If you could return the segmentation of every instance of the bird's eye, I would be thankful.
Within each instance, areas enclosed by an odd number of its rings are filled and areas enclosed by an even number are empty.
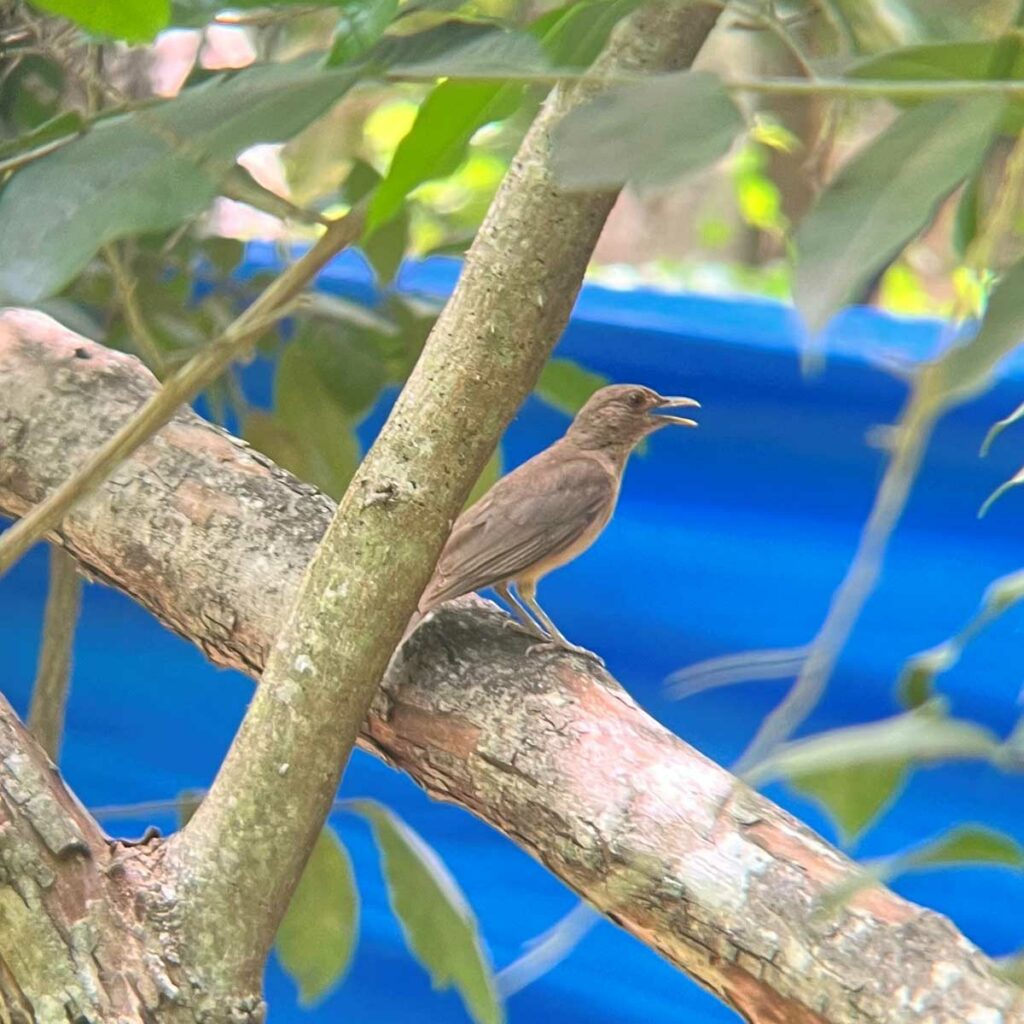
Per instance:
[[[629,405],[634,408],[639,408],[645,404],[646,398],[645,394],[640,391],[633,391],[629,397]]]

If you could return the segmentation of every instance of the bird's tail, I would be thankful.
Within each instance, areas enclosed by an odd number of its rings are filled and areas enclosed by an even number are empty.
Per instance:
[[[425,617],[426,613],[416,609],[408,623],[395,650],[400,650],[408,639],[421,623]]]

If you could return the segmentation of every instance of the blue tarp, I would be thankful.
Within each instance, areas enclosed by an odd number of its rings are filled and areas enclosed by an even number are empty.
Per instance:
[[[755,648],[803,644],[813,635],[851,556],[883,466],[883,456],[865,440],[873,426],[893,422],[906,389],[879,358],[924,359],[942,342],[938,323],[892,319],[866,310],[848,310],[831,328],[824,372],[808,378],[798,368],[798,329],[792,312],[777,303],[611,290],[588,284],[558,351],[618,381],[635,381],[701,399],[700,431],[663,431],[629,467],[617,516],[596,547],[542,584],[540,599],[568,636],[601,652],[613,672],[656,717],[711,756],[728,764],[783,692],[783,683],[746,684],[672,703],[662,684],[670,671],[703,658]],[[1024,362],[1013,361],[990,393],[942,421],[890,552],[882,580],[808,730],[874,719],[896,711],[892,688],[903,659],[944,639],[964,622],[990,580],[1024,565],[1021,519],[1024,491],[1008,495],[980,522],[975,514],[986,495],[1024,463],[1021,429],[1004,436],[986,461],[977,452],[988,426],[1024,399]],[[166,631],[128,599],[100,587],[88,587],[78,640],[63,764],[67,780],[89,806],[152,800],[208,784],[247,702],[250,683],[206,664],[198,651]],[[512,844],[463,812],[430,802],[410,781],[358,753],[343,784],[348,795],[371,795],[393,806],[438,849],[476,908],[495,964],[503,966],[574,904],[573,896]],[[509,1002],[512,1022],[727,1022],[735,1016],[641,945],[602,922],[561,966]],[[454,1022],[467,1019],[456,996],[436,992],[405,951],[387,902],[365,825],[339,816],[335,822],[354,856],[363,899],[362,932],[350,979],[314,1011],[298,1009],[290,981],[271,963],[267,985],[272,1021]],[[1004,829],[1024,842],[1024,789],[1020,779],[971,763],[923,770],[854,852],[867,858],[898,850],[965,819]],[[924,872],[896,882],[901,893],[948,914],[969,937],[995,955],[1024,946],[1024,878],[1003,868]],[[1024,666],[1024,614],[1011,614],[984,635],[940,685],[956,712],[1006,734],[1016,720]],[[37,550],[0,584],[0,640],[4,649],[3,689],[23,711],[33,671],[45,584],[45,555]],[[507,465],[515,465],[552,441],[566,426],[562,415],[531,399],[510,427],[503,447]],[[451,290],[459,264],[437,259],[404,268],[400,288],[441,298]],[[371,276],[357,256],[344,256],[323,273],[321,287],[352,297],[373,299]],[[813,805],[777,785],[769,793],[835,840],[830,824]],[[247,370],[246,388],[255,399],[269,397],[269,367],[258,362]],[[248,254],[252,269],[274,262],[272,249],[255,245]],[[142,822],[110,822],[113,833],[138,835]],[[380,426],[383,407],[364,423],[364,440]]]

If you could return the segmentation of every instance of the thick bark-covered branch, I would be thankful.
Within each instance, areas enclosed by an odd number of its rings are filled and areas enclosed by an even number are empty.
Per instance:
[[[893,1024],[903,1022],[1022,1024],[1024,999],[946,919],[876,886],[833,914],[820,914],[821,898],[856,868],[791,815],[751,791],[656,723],[611,679],[580,658],[555,653],[527,656],[524,637],[498,627],[501,615],[487,603],[468,599],[447,607],[417,632],[391,667],[363,730],[361,744],[410,774],[433,795],[470,809],[529,851],[592,904],[759,1024]],[[228,435],[185,411],[64,522],[59,538],[89,572],[130,594],[216,661],[257,677],[281,618],[331,516],[331,503]],[[41,498],[156,385],[136,360],[87,342],[37,314],[9,313],[0,324],[0,511],[16,516]],[[6,932],[0,927],[0,953],[6,956]]]
[[[184,983],[180,966],[180,950],[165,929],[174,912],[159,878],[160,849],[156,844],[111,842],[63,784],[44,751],[22,726],[8,702],[0,695],[0,1020],[14,1024],[47,1024],[70,1021],[150,1021],[158,1007],[166,1011],[159,1019],[170,1022],[193,1021],[190,1012],[173,1007]]]
[[[266,954],[324,820],[367,711],[459,510],[507,424],[532,388],[568,317],[615,193],[564,193],[555,187],[551,172],[550,135],[563,118],[598,89],[597,85],[556,86],[550,93],[517,153],[466,257],[463,274],[384,425],[351,482],[303,575],[264,665],[261,684],[207,795],[189,824],[168,844],[167,865],[180,876],[182,926],[189,937],[189,961],[200,971],[208,967],[211,1006],[231,1006],[259,991]],[[720,13],[715,6],[652,0],[616,25],[594,74],[678,69],[690,64]]]

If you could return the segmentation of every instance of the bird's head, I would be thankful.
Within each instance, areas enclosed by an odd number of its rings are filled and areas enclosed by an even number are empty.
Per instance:
[[[644,438],[664,426],[672,424],[690,427],[698,426],[694,420],[672,414],[673,410],[685,407],[699,407],[699,402],[689,397],[665,397],[642,385],[611,385],[596,391],[580,410],[566,434],[581,447],[591,449],[605,448],[630,450]]]

